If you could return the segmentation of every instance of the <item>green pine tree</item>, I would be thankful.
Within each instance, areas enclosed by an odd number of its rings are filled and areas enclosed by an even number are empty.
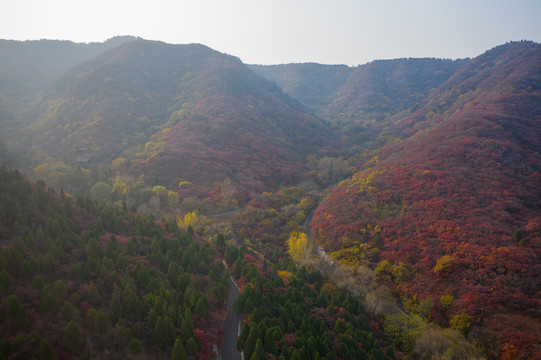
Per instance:
[[[274,337],[274,329],[270,328],[266,331],[264,342],[264,348],[265,352],[269,353],[276,354],[276,349]]]
[[[66,301],[62,307],[62,316],[63,314],[65,320],[74,320],[77,314],[77,310],[70,301]]]
[[[297,350],[296,351],[296,348],[291,356],[290,360],[302,360],[301,356]]]
[[[161,349],[165,346],[171,344],[175,336],[176,331],[172,320],[167,316],[159,316],[156,322],[152,335],[153,342],[155,346]]]
[[[50,293],[48,293],[43,300],[41,304],[41,310],[47,313],[52,314],[56,313],[59,309],[60,306],[56,298]]]
[[[237,348],[240,352],[241,351],[244,349],[245,343],[249,334],[250,328],[249,324],[247,322],[243,322],[240,335],[239,336],[237,340]]]
[[[73,352],[80,348],[84,344],[81,332],[79,328],[75,322],[72,319],[67,325],[62,337],[63,344],[67,347]]]
[[[171,356],[171,360],[187,360],[188,356],[186,351],[182,343],[181,338],[177,337],[173,348]]]
[[[101,298],[98,290],[94,283],[95,282],[90,282],[88,289],[86,291],[85,295],[89,302],[94,305],[97,306]]]
[[[202,318],[206,318],[207,317],[208,309],[207,303],[206,302],[202,295],[201,297],[199,297],[195,306],[194,312],[199,316]]]
[[[54,360],[55,358],[52,346],[44,339],[40,339],[40,360]]]
[[[265,352],[262,340],[260,339],[258,339],[256,343],[255,349],[250,358],[250,360],[267,360],[268,358]]]
[[[44,281],[43,278],[39,275],[37,275],[34,279],[32,283],[32,287],[37,290],[41,290],[41,287],[42,289],[44,285]]]
[[[199,350],[199,346],[196,341],[193,337],[190,337],[187,342],[186,347],[188,354],[193,355],[197,354]]]
[[[251,358],[252,353],[256,350],[255,349],[256,345],[259,338],[259,332],[256,325],[252,325],[250,329],[250,331],[245,343],[244,348],[245,358]]]
[[[11,287],[12,283],[11,277],[9,273],[6,269],[3,269],[0,273],[0,295],[4,293]]]
[[[7,301],[5,307],[5,309],[8,320],[10,320],[19,328],[25,327],[28,323],[28,318],[26,310],[24,306],[20,300],[16,295],[11,295],[7,297]]]
[[[136,354],[140,354],[143,350],[143,344],[140,339],[134,338],[132,339],[131,339],[127,346],[129,351],[133,354],[138,355]]]

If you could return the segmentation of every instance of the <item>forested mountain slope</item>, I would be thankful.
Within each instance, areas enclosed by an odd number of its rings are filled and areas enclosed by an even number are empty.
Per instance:
[[[39,93],[44,90],[65,71],[77,64],[99,55],[107,50],[137,38],[129,36],[118,36],[101,43],[75,43],[70,41],[48,40],[17,41],[0,39],[0,160],[9,162],[14,166],[25,168],[29,165],[24,156],[25,151],[14,148],[26,134],[20,131],[28,124],[22,115],[36,98]],[[7,145],[5,151],[2,144]]]
[[[308,114],[301,104],[285,95],[272,83],[254,74],[236,58],[219,53],[202,45],[176,45],[140,40],[123,45],[72,69],[56,81],[46,90],[26,116],[35,120],[26,129],[28,141],[22,146],[36,145],[35,150],[71,165],[84,152],[90,168],[99,166],[136,175],[144,174],[150,180],[168,186],[174,186],[181,180],[207,187],[228,177],[236,183],[251,189],[259,189],[284,182],[292,183],[301,179],[306,168],[303,162],[306,155],[317,151],[330,143],[333,136],[322,123]]]
[[[360,299],[331,283],[318,271],[296,266],[283,252],[274,251],[268,259],[245,247],[225,246],[224,235],[206,227],[204,236],[185,222],[179,227],[175,219],[163,222],[128,212],[120,206],[96,202],[86,197],[72,198],[45,185],[42,180],[33,185],[19,172],[0,167],[0,324],[0,358],[77,359],[81,357],[127,359],[214,359],[220,356],[216,351],[224,340],[223,320],[226,308],[235,307],[242,317],[242,332],[233,331],[246,358],[270,358],[281,356],[292,358],[349,359],[394,359],[394,350],[375,335]],[[241,289],[235,304],[227,304],[225,299],[231,279],[222,259],[226,260]]]
[[[398,59],[394,60],[379,60],[360,66],[351,74],[334,95],[332,103],[324,114],[342,121],[361,120],[368,121],[373,120],[380,121],[400,112],[415,107],[419,101],[428,95],[430,91],[445,82],[458,68],[464,64],[464,60],[422,59]]]
[[[12,107],[12,111],[20,110],[21,106],[27,105],[40,91],[45,90],[50,83],[65,71],[78,63],[85,61],[121,44],[135,39],[134,37],[127,36],[113,38],[101,43],[94,43],[86,44],[54,40],[18,41],[0,39],[0,107]]]
[[[332,103],[334,94],[348,79],[355,69],[344,65],[326,65],[314,63],[301,63],[299,64],[273,65],[250,65],[249,67],[255,72],[277,83],[282,89],[286,93],[290,95],[318,114],[322,114],[326,108]]]
[[[194,359],[209,358],[214,344],[219,343],[223,335],[222,324],[224,302],[228,289],[228,277],[217,251],[189,229],[179,230],[175,221],[160,224],[148,217],[128,213],[120,207],[95,202],[88,198],[78,197],[75,201],[62,192],[57,193],[42,182],[30,183],[20,173],[1,167],[0,172],[0,324],[0,357],[22,359],[124,358],[138,356],[169,360],[172,350]]]
[[[541,45],[529,42],[503,44],[468,62],[420,104],[419,109],[404,118],[396,116],[385,147],[368,157],[363,167],[351,178],[331,189],[315,213],[312,228],[315,239],[329,250],[336,250],[335,256],[347,263],[371,263],[379,280],[388,285],[412,307],[428,297],[432,302],[431,318],[445,326],[458,316],[471,321],[463,332],[498,357],[527,359],[539,354],[541,326],[536,315],[540,307],[541,239],[541,110]]]
[[[330,122],[335,130],[342,134],[348,146],[358,145],[365,147],[373,143],[380,147],[385,139],[387,127],[393,127],[389,121],[392,116],[404,111],[414,110],[419,102],[429,95],[430,91],[441,85],[464,64],[467,60],[428,59],[410,59],[378,60],[355,68],[343,66],[334,66],[314,64],[294,64],[270,66],[251,66],[254,71],[278,83],[286,93],[290,94],[312,110],[319,116]]]

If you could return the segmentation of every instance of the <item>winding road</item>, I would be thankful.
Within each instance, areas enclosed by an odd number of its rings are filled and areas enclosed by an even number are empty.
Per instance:
[[[312,210],[308,216],[303,223],[304,230],[312,245],[313,251],[312,249],[312,254],[320,257],[328,267],[329,266],[332,268],[334,266],[334,262],[331,258],[323,249],[320,245],[316,245],[312,237],[310,227],[313,217],[315,210]]]
[[[230,275],[229,280],[230,289],[228,295],[228,304],[227,313],[223,323],[224,331],[224,340],[220,350],[222,360],[242,360],[241,354],[237,349],[236,344],[240,329],[239,319],[233,307],[233,304],[238,295],[239,289],[232,277]]]
[[[237,342],[237,338],[240,332],[240,324],[239,319],[233,307],[234,302],[238,296],[239,288],[234,280],[230,275],[229,280],[230,289],[228,295],[228,305],[226,317],[225,317],[223,326],[224,330],[224,339],[220,351],[222,360],[244,360],[242,355],[238,350],[236,346]],[[311,240],[310,225],[314,211],[312,211],[306,219],[303,225],[308,236]],[[326,253],[318,246],[316,253],[332,265],[332,262]],[[227,264],[223,261],[225,267],[227,270]]]
[[[311,238],[311,234],[310,227],[313,217],[315,210],[312,210],[306,218],[303,223],[303,225],[306,235],[310,238]]]

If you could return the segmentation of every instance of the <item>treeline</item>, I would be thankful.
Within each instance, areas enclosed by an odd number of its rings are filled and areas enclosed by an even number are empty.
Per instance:
[[[45,358],[100,357],[113,353],[121,359],[143,353],[156,358],[207,358],[211,356],[212,344],[220,342],[223,300],[228,291],[227,277],[217,252],[208,243],[204,243],[191,232],[179,229],[174,221],[163,224],[146,217],[131,214],[121,207],[97,202],[82,196],[73,201],[61,191],[57,193],[39,180],[34,186],[19,172],[1,168],[0,173],[0,327],[0,358]]]
[[[275,252],[269,263],[265,260],[259,268],[254,257],[247,249],[230,247],[225,252],[226,261],[232,265],[233,272],[240,280],[242,289],[235,303],[236,310],[245,317],[237,345],[247,359],[387,359],[395,359],[392,347],[385,348],[380,340],[374,335],[360,299],[326,281],[320,272],[308,270],[304,267],[297,269],[290,259]]]

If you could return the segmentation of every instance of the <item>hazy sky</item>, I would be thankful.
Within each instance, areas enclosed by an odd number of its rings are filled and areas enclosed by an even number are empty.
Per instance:
[[[525,39],[541,42],[541,0],[254,0],[92,0],[0,0],[0,38],[21,40],[34,39],[62,39],[83,42],[103,41],[117,35],[131,35],[173,43],[202,43],[216,50],[237,56],[245,63],[272,64],[299,62],[358,65],[377,59],[408,57],[462,58],[476,56],[493,47],[508,41]]]

